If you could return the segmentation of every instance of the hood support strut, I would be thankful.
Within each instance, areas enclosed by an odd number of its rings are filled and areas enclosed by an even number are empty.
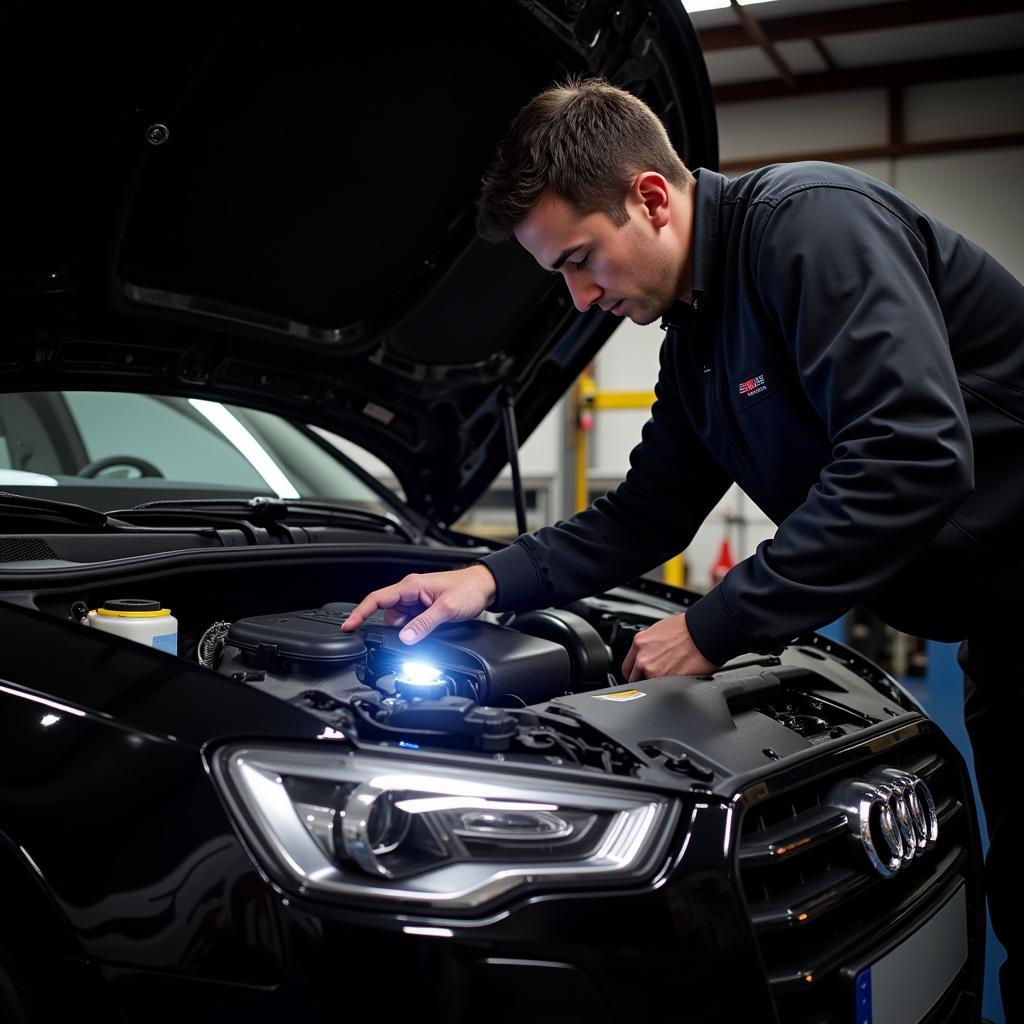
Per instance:
[[[499,398],[502,409],[502,418],[506,442],[507,456],[511,472],[518,535],[528,532],[525,506],[525,497],[522,484],[518,455],[519,446],[514,406],[511,390],[502,387]]]

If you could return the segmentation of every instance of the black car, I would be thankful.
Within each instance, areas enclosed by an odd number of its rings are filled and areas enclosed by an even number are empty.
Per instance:
[[[496,142],[524,100],[568,72],[601,72],[652,104],[690,166],[715,166],[717,140],[708,84],[694,33],[677,1],[534,0],[394,9],[349,5],[9,6],[0,24],[6,148],[0,373],[0,1017],[47,1022],[73,1012],[106,1021],[414,1019],[425,1021],[976,1021],[984,940],[979,835],[965,765],[953,746],[894,679],[843,646],[811,633],[773,654],[741,656],[710,676],[625,683],[618,669],[636,631],[689,605],[695,595],[646,579],[572,604],[444,627],[410,651],[379,618],[348,635],[338,629],[358,599],[408,572],[463,566],[491,548],[451,529],[614,329],[611,317],[576,313],[557,283],[514,244],[490,247],[475,239],[473,199]]]

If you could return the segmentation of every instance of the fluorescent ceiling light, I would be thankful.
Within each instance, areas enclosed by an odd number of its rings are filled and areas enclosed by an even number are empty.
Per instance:
[[[238,450],[270,488],[280,499],[299,499],[299,493],[266,451],[246,427],[227,409],[219,403],[203,400],[189,399],[190,404],[206,418]]]
[[[686,11],[690,14],[713,10],[729,8],[731,4],[730,0],[683,0],[683,5]],[[773,2],[773,0],[739,0],[740,6],[746,6],[759,3]]]

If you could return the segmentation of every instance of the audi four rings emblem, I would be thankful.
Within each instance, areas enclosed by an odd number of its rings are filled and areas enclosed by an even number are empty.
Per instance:
[[[913,860],[934,846],[938,832],[938,818],[933,798],[925,782],[914,774],[896,768],[881,768],[862,779],[848,780],[837,785],[829,794],[828,804],[846,813],[848,826],[852,834],[858,838],[875,870],[883,877],[891,878],[908,866]]]

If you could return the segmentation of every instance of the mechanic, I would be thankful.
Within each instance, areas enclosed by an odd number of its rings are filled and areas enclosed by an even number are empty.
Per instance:
[[[492,242],[513,236],[547,270],[563,277],[580,312],[594,308],[666,329],[655,401],[623,484],[587,509],[460,570],[411,576],[366,596],[345,625],[351,630],[379,608],[412,644],[446,621],[468,620],[486,609],[517,610],[563,604],[635,578],[683,550],[734,480],[778,526],[778,531],[689,609],[638,633],[621,669],[625,680],[706,673],[745,651],[771,651],[861,604],[901,631],[961,644],[967,719],[991,841],[986,871],[993,924],[1008,953],[1017,940],[1011,909],[1008,823],[1018,690],[1024,676],[1016,633],[1024,622],[1024,559],[1009,565],[1001,553],[1018,549],[1024,518],[1024,287],[987,252],[920,210],[887,185],[847,167],[815,162],[768,166],[730,180],[705,168],[690,172],[675,152],[659,119],[642,101],[598,78],[547,89],[520,111],[483,182],[477,230]],[[1000,975],[1008,1021],[1020,1010],[1007,959]]]

